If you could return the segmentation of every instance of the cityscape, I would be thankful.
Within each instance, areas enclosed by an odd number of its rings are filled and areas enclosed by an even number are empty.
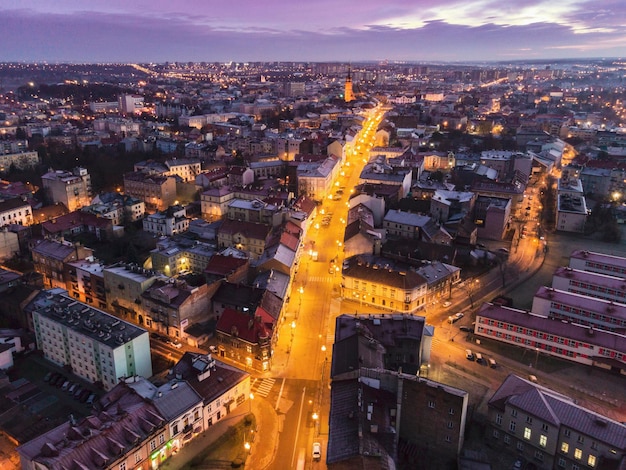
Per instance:
[[[354,60],[214,60],[58,60],[24,55],[21,61],[7,53],[0,65],[0,396],[0,469],[298,469],[618,470],[626,468],[626,63],[621,58],[564,58],[419,60],[361,58]],[[266,27],[277,29],[286,14]]]

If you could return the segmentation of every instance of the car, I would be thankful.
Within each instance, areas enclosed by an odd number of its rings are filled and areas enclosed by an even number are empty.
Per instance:
[[[473,361],[475,358],[473,353],[470,349],[466,349],[465,351],[466,355],[466,358],[471,361]]]
[[[54,386],[59,378],[60,376],[61,375],[57,372],[53,372],[48,382],[50,384],[48,385]]]
[[[79,384],[75,383],[73,383],[68,387],[67,392],[71,395],[73,394],[77,387],[79,387]]]
[[[459,327],[460,331],[467,332],[473,332],[473,329],[471,327],[463,325],[462,325]]]
[[[452,302],[448,301],[444,301],[446,302],[443,302],[442,306],[445,308],[449,307],[450,305],[451,307]]]
[[[501,247],[496,250],[497,251],[501,253],[509,255],[508,254],[510,253],[508,249],[506,248]]]
[[[53,375],[54,374],[50,371],[43,377],[44,382],[49,383]]]
[[[463,312],[459,312],[455,314],[448,317],[448,322],[452,324],[464,317],[464,313]]]
[[[320,460],[321,458],[321,445],[319,442],[315,442],[313,443],[312,454],[313,460]]]
[[[173,340],[175,341],[169,340],[168,343],[169,344],[174,347],[178,349],[180,349],[182,347],[182,343],[178,342],[180,341]]]
[[[82,393],[86,390],[84,387],[80,386],[75,389],[73,394],[71,395],[76,399],[78,399]]]
[[[92,405],[96,398],[96,396],[94,393],[90,393],[86,400],[86,404],[88,405]]]
[[[67,379],[65,376],[61,375],[59,379],[55,382],[55,386],[58,388],[61,388],[67,380]]]
[[[476,353],[475,355],[476,361],[477,363],[482,364],[483,362],[483,358],[481,353]]]
[[[76,398],[79,402],[83,403],[87,400],[89,396],[92,392],[88,389],[83,389]]]

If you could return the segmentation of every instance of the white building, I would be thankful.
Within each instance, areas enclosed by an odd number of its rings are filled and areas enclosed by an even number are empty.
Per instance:
[[[186,217],[186,211],[184,207],[180,206],[173,206],[164,212],[158,212],[146,216],[143,220],[143,230],[147,232],[162,236],[170,236],[188,231],[190,219]]]
[[[101,382],[105,390],[109,390],[117,384],[119,379],[136,375],[147,377],[152,376],[149,336],[146,330],[73,299],[63,289],[52,289],[35,298],[30,306],[38,350],[42,350],[45,358],[61,366],[70,366],[74,374],[92,383]]]
[[[12,166],[18,169],[32,168],[39,164],[38,152],[20,152],[18,153],[8,153],[4,154],[0,153],[0,172],[8,172]]]
[[[32,208],[30,204],[20,198],[13,198],[0,202],[0,227],[15,224],[26,226],[29,226],[33,224]]]
[[[119,108],[122,113],[131,114],[138,114],[144,106],[144,97],[140,95],[132,94],[125,94],[119,96],[118,100],[119,104]]]

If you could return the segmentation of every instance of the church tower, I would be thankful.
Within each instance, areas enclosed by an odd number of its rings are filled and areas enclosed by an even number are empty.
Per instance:
[[[351,68],[349,67],[347,76],[345,82],[344,98],[346,103],[348,103],[354,100],[355,99],[353,91],[351,72]]]

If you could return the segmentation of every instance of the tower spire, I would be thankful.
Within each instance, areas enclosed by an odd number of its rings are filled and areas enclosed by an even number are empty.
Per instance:
[[[344,91],[344,99],[346,103],[348,103],[354,100],[354,96],[352,83],[351,70],[351,66],[349,63],[347,78],[346,76]]]

